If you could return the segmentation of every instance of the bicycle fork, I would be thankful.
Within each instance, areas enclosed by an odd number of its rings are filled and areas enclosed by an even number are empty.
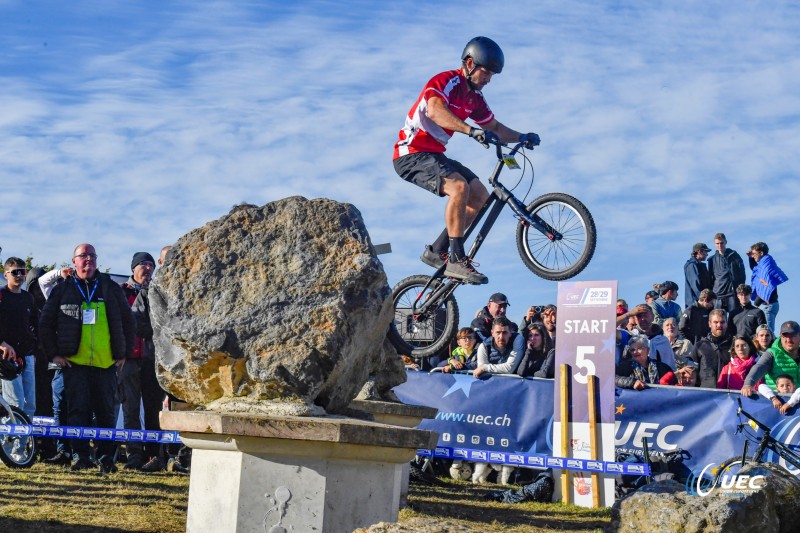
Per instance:
[[[495,192],[500,200],[508,204],[517,216],[526,224],[532,227],[544,235],[551,241],[561,240],[564,236],[557,231],[543,220],[537,215],[531,216],[526,212],[526,206],[521,202],[509,191],[501,184],[498,183],[495,187]]]

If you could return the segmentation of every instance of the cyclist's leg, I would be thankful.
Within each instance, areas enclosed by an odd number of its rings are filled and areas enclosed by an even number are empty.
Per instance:
[[[443,179],[441,191],[444,195],[449,196],[445,210],[445,219],[448,235],[450,239],[457,238],[463,238],[464,232],[466,225],[467,207],[470,194],[470,186],[464,178],[458,173],[453,173]]]
[[[466,213],[462,230],[459,236],[463,237],[463,233],[468,226],[472,223],[480,209],[486,201],[489,195],[486,189],[478,177],[467,167],[457,161],[446,158],[446,168],[452,170],[451,175],[457,175],[466,181],[469,187],[466,209]],[[439,252],[448,250],[450,228],[446,227],[443,231],[432,245],[433,250]]]

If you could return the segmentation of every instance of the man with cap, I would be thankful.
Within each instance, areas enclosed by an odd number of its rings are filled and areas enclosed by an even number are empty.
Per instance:
[[[501,316],[506,316],[506,308],[510,305],[505,294],[497,292],[491,295],[487,304],[476,316],[471,323],[471,327],[475,330],[481,342],[491,337],[491,331],[493,320]],[[512,323],[511,327],[514,333],[518,331],[517,325]]]
[[[156,377],[153,335],[149,312],[148,287],[155,268],[155,259],[148,252],[138,252],[133,255],[131,264],[132,274],[122,286],[137,322],[135,347],[132,353],[119,370],[120,389],[122,394],[122,410],[125,429],[141,430],[140,415],[140,402],[144,412],[144,430],[159,430],[159,414],[164,395]],[[127,458],[126,469],[142,470],[146,472],[164,470],[163,460],[159,456],[159,444],[130,442],[127,446]]]
[[[766,383],[774,391],[776,387],[775,379],[779,376],[785,374],[791,376],[795,383],[800,383],[800,325],[795,321],[786,321],[780,327],[780,338],[775,341],[770,349],[763,353],[756,364],[752,367],[746,378],[741,392],[742,396],[750,396],[753,392],[753,388],[756,382],[763,377]]]
[[[116,370],[132,353],[135,337],[135,320],[121,288],[106,274],[97,270],[97,253],[91,244],[85,243],[77,246],[73,253],[74,275],[54,287],[42,310],[39,326],[41,345],[46,356],[62,371],[64,383],[64,398],[67,404],[66,415],[61,421],[70,426],[116,428],[116,403],[117,381]],[[73,439],[70,443],[72,447],[72,470],[78,470],[95,467],[90,458],[89,440]],[[100,440],[95,442],[97,459],[101,472],[107,473],[117,471],[113,459],[115,445],[112,441]]]
[[[662,326],[665,320],[669,318],[674,318],[679,322],[682,312],[680,306],[674,302],[678,294],[678,285],[674,282],[669,280],[653,286],[658,292],[659,296],[656,300],[649,304],[653,311],[654,319],[654,323]]]
[[[699,299],[701,291],[705,289],[712,289],[712,280],[706,264],[708,253],[712,250],[704,243],[696,243],[693,247],[691,256],[684,265],[685,279],[685,308],[689,308]]]

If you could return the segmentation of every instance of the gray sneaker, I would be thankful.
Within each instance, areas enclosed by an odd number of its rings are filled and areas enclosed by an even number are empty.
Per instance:
[[[448,252],[435,252],[430,245],[426,245],[423,253],[420,258],[422,262],[429,266],[437,269],[444,265],[448,257]]]
[[[445,276],[457,279],[467,283],[479,285],[488,283],[488,278],[484,275],[478,272],[474,267],[471,260],[467,259],[462,260],[454,263],[448,263],[444,273]]]

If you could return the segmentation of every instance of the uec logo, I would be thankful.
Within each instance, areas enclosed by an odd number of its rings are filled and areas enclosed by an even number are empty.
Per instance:
[[[751,476],[746,474],[725,474],[713,477],[715,464],[711,463],[704,467],[698,475],[692,474],[687,481],[687,493],[703,497],[710,495],[716,489],[733,492],[755,491],[764,487],[766,482],[766,477],[762,475]],[[710,477],[705,477],[707,473]]]

